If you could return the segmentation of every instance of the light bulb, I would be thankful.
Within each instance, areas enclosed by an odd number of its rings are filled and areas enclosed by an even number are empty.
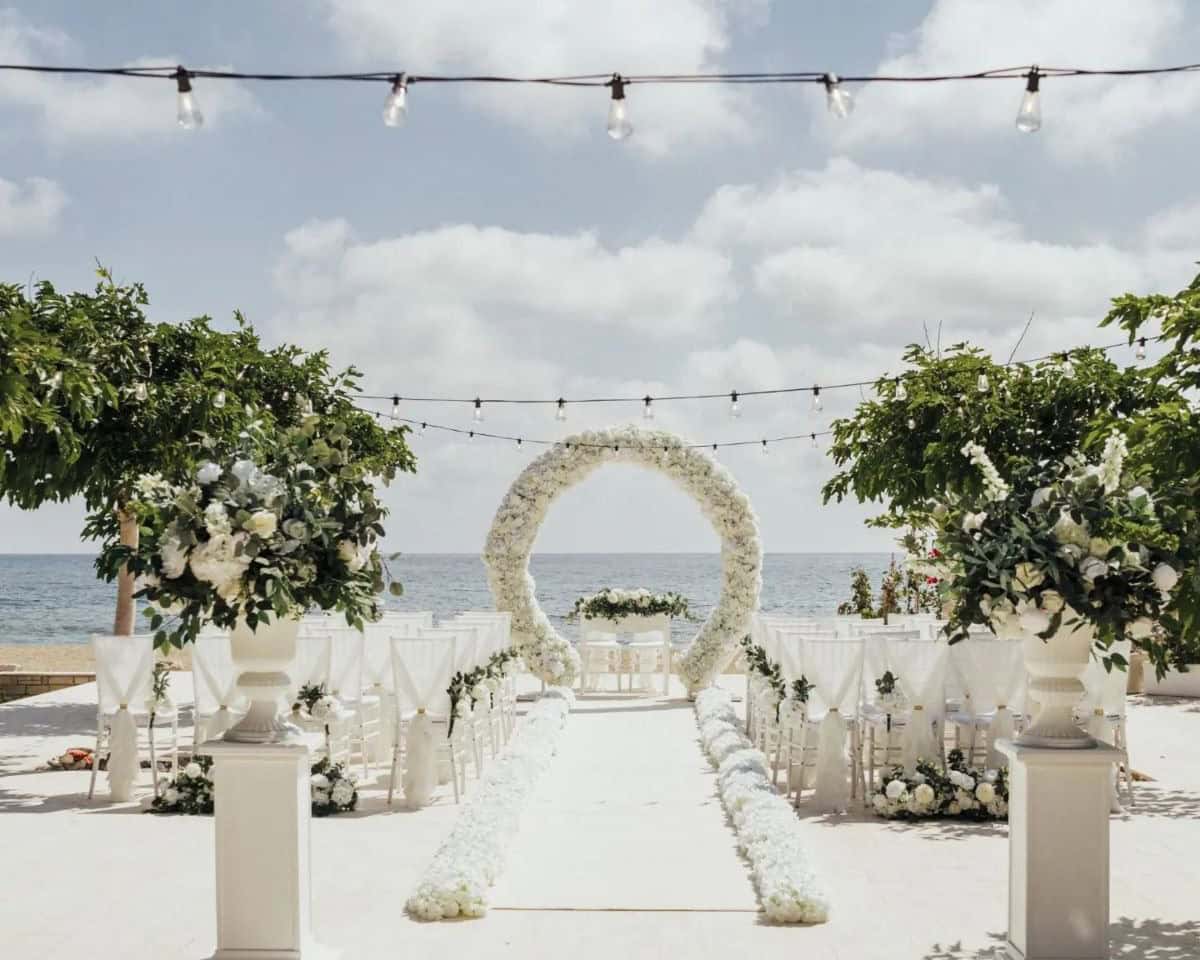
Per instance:
[[[740,408],[737,391],[732,391],[730,397],[731,401],[729,411],[731,418],[736,418],[740,417]]]
[[[393,395],[392,400],[392,409],[391,413],[393,418],[397,417],[399,412],[400,400],[399,395]]]
[[[627,139],[633,132],[633,127],[628,118],[624,89],[624,82],[619,74],[614,74],[608,85],[611,89],[611,99],[607,122],[607,132],[609,137],[617,141]]]
[[[226,395],[224,390],[218,390],[213,399],[213,406],[219,409],[222,408],[226,405]]]
[[[1034,65],[1027,75],[1027,85],[1021,101],[1016,120],[1016,125],[1018,130],[1025,133],[1031,133],[1040,129],[1042,122],[1042,118],[1039,87],[1040,75],[1038,68]]]
[[[897,384],[894,396],[897,401],[905,401],[908,395],[906,387],[902,379],[897,378]]]
[[[768,443],[766,439],[761,440],[761,449],[764,456],[768,455]]]
[[[425,435],[426,431],[427,431],[428,425],[425,421],[420,424],[420,432],[419,430],[420,435]]]
[[[522,439],[517,437],[516,441],[516,445],[518,449],[520,449],[522,445]]]
[[[842,87],[838,75],[833,73],[826,73],[822,79],[826,89],[827,97],[827,108],[830,113],[839,118],[846,118],[853,111],[854,103],[852,95]]]
[[[718,445],[714,443],[712,446],[712,456],[715,461],[718,457]]]
[[[1146,338],[1140,338],[1135,352],[1136,359],[1140,361],[1146,358]]]
[[[819,386],[813,386],[813,393],[812,410],[815,412],[821,412],[823,409],[823,402],[821,399]]]
[[[643,417],[647,420],[652,420],[655,418],[655,414],[652,403],[652,398],[648,395],[644,398]]]
[[[563,398],[558,399],[555,415],[555,419],[561,422],[567,420],[566,404]]]
[[[481,401],[478,397],[474,401],[474,412],[473,417],[475,422],[482,422],[484,418]]]
[[[916,423],[914,418],[910,417],[907,421],[907,426],[909,430],[915,429]]]
[[[980,393],[987,393],[989,390],[989,381],[986,373],[980,373],[977,382],[977,391]]]
[[[133,390],[135,399],[139,401],[145,401],[148,397],[148,388],[146,382],[138,381],[134,386],[134,390]]]
[[[407,73],[400,73],[393,78],[391,89],[385,101],[383,112],[383,121],[387,127],[400,127],[407,118]]]
[[[179,126],[185,129],[194,129],[203,125],[204,119],[202,113],[199,109],[194,96],[188,71],[184,67],[178,66],[175,75],[177,83],[177,121]]]
[[[812,446],[816,450],[819,446],[817,440],[816,433],[811,434]]]
[[[1062,358],[1060,369],[1063,376],[1068,378],[1073,377],[1075,373],[1075,368],[1068,354],[1064,354]]]
[[[468,439],[472,441],[474,440],[475,436],[475,432],[473,431],[469,431],[468,434]]]

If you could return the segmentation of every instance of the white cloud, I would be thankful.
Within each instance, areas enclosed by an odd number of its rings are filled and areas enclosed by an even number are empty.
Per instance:
[[[68,197],[59,184],[54,181],[40,177],[29,177],[23,184],[0,178],[0,238],[34,235],[44,235],[52,232],[57,227],[60,215],[68,202]]]
[[[1076,0],[937,0],[919,27],[892,43],[900,52],[881,61],[873,71],[882,74],[936,74],[1033,64],[1049,67],[1125,68],[1188,62],[1183,0],[1097,0],[1083,5]],[[1110,160],[1149,129],[1169,121],[1191,119],[1200,105],[1200,87],[1190,75],[1150,78],[1045,78],[1042,83],[1044,126],[1036,136],[1055,155],[1070,161]],[[814,124],[842,148],[879,143],[917,143],[936,135],[960,142],[967,136],[1017,137],[1014,121],[1023,90],[1022,79],[922,84],[875,84],[856,90],[858,109],[847,122]]]
[[[630,0],[585,4],[529,3],[524,0],[495,0],[485,3],[457,0],[400,5],[384,0],[324,0],[329,21],[352,55],[362,62],[390,66],[413,73],[466,71],[523,76],[705,72],[718,67],[734,26],[754,26],[762,23],[767,0],[660,0],[652,5]],[[735,87],[635,86],[626,91],[635,132],[630,145],[658,156],[677,144],[748,137],[749,98]],[[468,88],[465,97],[511,124],[557,140],[603,130],[608,91],[490,85]],[[415,84],[409,93],[413,114],[437,108],[440,92],[423,102],[425,91]]]
[[[0,106],[31,111],[42,134],[56,143],[84,140],[117,139],[180,133],[175,122],[175,85],[173,79],[141,79],[106,76],[85,77],[8,71],[0,72]],[[63,32],[34,26],[13,10],[0,10],[0,63],[55,63],[85,58],[79,44]],[[238,81],[195,81],[195,95],[208,127],[220,125],[235,115],[259,111],[252,94]],[[176,54],[140,57],[126,62],[123,66],[142,66],[180,63]],[[229,69],[209,66],[204,69]]]

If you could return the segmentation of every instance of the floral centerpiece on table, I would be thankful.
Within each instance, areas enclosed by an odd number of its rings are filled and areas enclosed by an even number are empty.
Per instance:
[[[1046,640],[1065,628],[1091,627],[1108,667],[1125,665],[1123,656],[1108,651],[1115,641],[1128,638],[1155,658],[1165,655],[1155,637],[1155,625],[1164,614],[1179,578],[1177,553],[1181,520],[1167,495],[1152,495],[1144,479],[1125,472],[1125,439],[1118,433],[1111,434],[1097,462],[1070,455],[1062,463],[1033,468],[1010,484],[1000,477],[981,445],[968,444],[963,451],[980,469],[984,481],[980,496],[934,507],[939,556],[929,562],[939,578],[943,597],[950,601],[950,642],[964,638],[972,625],[985,625],[997,632],[1025,631]]]
[[[606,587],[594,594],[584,596],[577,599],[572,610],[567,615],[567,621],[598,619],[617,620],[627,616],[651,616],[663,614],[692,621],[698,620],[690,612],[687,598],[676,592],[655,593],[643,588],[630,590]]]
[[[295,617],[312,608],[338,609],[353,627],[378,618],[386,571],[376,547],[387,511],[377,500],[373,483],[351,452],[351,441],[343,425],[309,415],[298,427],[270,431],[257,421],[244,431],[237,450],[223,449],[200,437],[200,465],[192,481],[175,485],[154,474],[140,477],[130,508],[137,516],[141,535],[139,545],[106,544],[97,565],[113,576],[125,564],[139,576],[157,646],[179,646],[194,640],[206,622],[230,629],[242,621],[251,628],[275,618]]]

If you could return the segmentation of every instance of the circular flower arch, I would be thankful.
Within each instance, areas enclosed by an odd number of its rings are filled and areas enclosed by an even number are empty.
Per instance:
[[[701,626],[680,665],[680,674],[691,695],[708,685],[729,660],[739,639],[745,635],[760,597],[762,552],[757,521],[748,499],[727,469],[674,434],[631,427],[583,432],[564,439],[528,465],[511,486],[496,514],[483,551],[496,610],[511,612],[513,641],[531,671],[550,684],[570,685],[578,672],[579,658],[572,645],[557,632],[537,602],[535,582],[529,571],[529,558],[543,519],[556,497],[606,463],[629,463],[662,472],[696,500],[721,540],[722,586],[719,603]]]

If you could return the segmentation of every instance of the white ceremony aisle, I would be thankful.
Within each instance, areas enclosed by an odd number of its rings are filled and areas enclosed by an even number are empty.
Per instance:
[[[555,762],[537,786],[492,899],[492,910],[518,909],[758,911],[757,900],[714,788],[714,772],[698,748],[695,714],[679,688],[677,700],[581,697],[569,722]]]

